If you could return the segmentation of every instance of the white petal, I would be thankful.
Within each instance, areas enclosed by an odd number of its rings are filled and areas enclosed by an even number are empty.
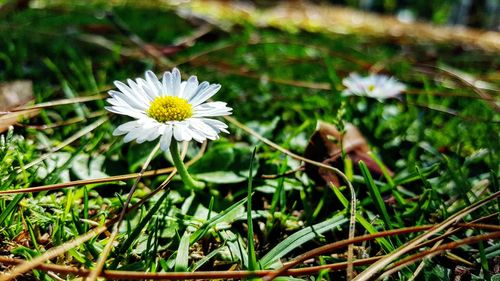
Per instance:
[[[193,117],[208,117],[221,116],[230,115],[233,108],[227,107],[225,102],[207,102],[209,103],[204,103],[197,106],[193,108]]]
[[[137,93],[127,85],[119,81],[115,81],[114,83],[115,85],[120,91],[124,95],[136,101],[137,103],[146,105],[149,104],[147,100],[145,98],[141,97],[139,93]]]
[[[207,110],[224,108],[228,108],[230,107],[226,107],[227,103],[218,101],[216,102],[209,102],[198,105],[193,108],[194,110],[198,110],[202,111]]]
[[[194,139],[195,136],[200,136],[200,134],[195,132],[190,128],[189,123],[185,123],[182,129],[183,130],[183,134],[187,136],[189,138],[185,141],[189,141],[193,139]]]
[[[172,95],[175,96],[179,96],[180,92],[181,76],[180,71],[176,68],[174,68],[172,72]]]
[[[198,131],[192,128],[190,128],[190,134],[191,134],[193,139],[198,142],[201,143],[202,143],[206,140],[207,136],[205,136],[205,134]]]
[[[141,121],[139,120],[135,120],[133,121],[127,122],[119,126],[114,130],[113,134],[114,136],[121,135],[125,134],[134,129],[138,127],[142,126]]]
[[[142,128],[143,134],[138,137],[136,141],[138,142],[136,143],[142,143],[148,139],[151,138],[153,139],[157,137],[158,136],[158,132],[157,128],[159,125],[158,123],[150,122],[147,123],[146,122]]]
[[[163,151],[168,151],[171,142],[172,136],[172,126],[164,126],[164,130],[163,131],[162,136],[160,139],[160,146]]]
[[[347,89],[345,90],[340,94],[343,96],[350,96],[354,95],[352,91],[351,93],[351,91]]]
[[[140,136],[145,133],[143,129],[139,127],[135,129],[130,131],[125,135],[124,139],[123,139],[125,143],[127,143],[133,140],[138,138]]]
[[[207,125],[213,128],[215,131],[220,132],[229,133],[226,129],[228,126],[224,123],[220,121],[214,119],[206,118],[202,118],[202,121]]]
[[[214,109],[214,110],[203,112],[197,112],[193,114],[193,117],[214,117],[231,115],[231,111],[230,110],[226,110]]]
[[[192,106],[196,106],[204,102],[210,98],[214,95],[220,90],[221,86],[222,85],[216,84],[211,84],[207,89],[202,92],[197,92],[195,96],[191,99],[190,103]]]
[[[130,96],[128,96],[120,92],[111,90],[110,92],[109,90],[109,95],[113,98],[133,108],[136,108],[144,111],[147,110],[148,106],[145,102],[141,101],[138,100]]]
[[[190,126],[196,130],[206,135],[206,136],[210,136],[214,137],[217,136],[218,132],[208,125],[206,124],[201,120],[197,118],[190,118],[189,121]]]
[[[173,128],[173,134],[175,139],[180,142],[183,141],[190,141],[192,138],[192,136],[188,133],[187,126],[179,122],[179,123],[174,124]]]
[[[214,119],[207,118],[203,118],[202,121],[208,124],[213,124],[218,127],[223,128],[228,128],[227,124],[224,123],[218,120]]]
[[[118,130],[118,128],[117,128],[113,131],[112,135],[114,136],[118,136],[128,133],[129,131]]]
[[[172,75],[170,72],[166,72],[163,74],[162,87],[163,85],[163,90],[161,94],[161,95],[166,96],[164,95],[171,96],[173,95],[173,90]]]
[[[147,103],[142,99],[137,98],[136,95],[123,93],[123,92],[112,90],[108,91],[108,93],[113,98],[117,96],[121,97],[123,100],[130,101],[129,104],[134,107],[141,108],[147,107],[149,104]]]
[[[114,81],[115,86],[123,93],[127,95],[129,95],[133,96],[133,92],[132,91],[127,85],[120,81]]]
[[[126,103],[122,103],[122,102],[116,99],[112,98],[108,98],[107,100],[106,98],[106,102],[110,103],[111,105],[118,106],[124,106],[128,105]]]
[[[348,79],[344,79],[342,83],[351,93],[352,94],[359,95],[359,94],[364,92],[365,91],[364,89],[365,87],[360,83],[356,81],[351,80],[347,78]]]
[[[182,81],[180,84],[179,91],[179,95],[180,97],[183,93],[187,83],[186,81]]]
[[[141,78],[138,78],[137,80],[137,84],[139,88],[140,88],[142,92],[148,99],[148,100],[152,101],[158,96],[157,94],[158,92],[156,88],[155,87],[151,87],[148,82]]]
[[[162,86],[157,77],[152,71],[148,70],[145,74],[146,80],[148,82],[149,86],[149,88],[154,89],[157,94],[160,92],[161,92]]]
[[[195,95],[197,88],[198,90],[198,81],[196,76],[191,76],[187,81],[184,89],[181,93],[180,97],[185,98],[183,99],[189,100],[194,93]]]
[[[149,104],[153,99],[146,94],[143,90],[141,85],[147,83],[141,78],[137,78],[138,83],[130,79],[127,79],[127,81],[130,87],[139,99],[140,98]]]
[[[150,134],[146,139],[146,141],[152,141],[157,138],[162,134],[164,125],[162,124],[161,124],[154,129],[154,133]]]
[[[190,104],[191,103],[193,99],[204,92],[210,85],[207,81],[203,81],[205,82],[200,83],[197,89],[192,93],[191,97],[187,98],[186,98]]]
[[[227,107],[225,102],[209,102],[207,103],[203,103],[198,105],[193,108],[194,112],[201,112],[199,113],[211,112],[215,110],[218,111],[231,111],[232,109],[233,108]]]
[[[126,115],[134,118],[139,119],[144,118],[146,115],[137,110],[129,108],[118,106],[106,106],[105,109],[111,112],[118,114]]]

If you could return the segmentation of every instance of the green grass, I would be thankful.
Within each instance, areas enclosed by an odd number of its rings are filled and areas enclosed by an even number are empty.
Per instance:
[[[223,89],[214,97],[234,108],[233,117],[269,139],[302,156],[318,119],[337,124],[351,123],[358,127],[369,143],[375,160],[395,172],[392,177],[385,168],[382,175],[371,174],[364,164],[352,163],[346,165],[358,202],[356,236],[392,229],[438,223],[498,190],[499,146],[499,117],[489,101],[479,98],[472,88],[434,67],[448,66],[467,72],[498,87],[499,55],[473,50],[464,50],[452,45],[411,45],[359,35],[293,33],[241,24],[228,31],[215,27],[193,45],[164,57],[186,74],[197,75],[200,80],[220,83]],[[299,170],[284,177],[262,177],[298,169],[301,163],[263,144],[237,126],[230,125],[231,134],[209,144],[202,158],[189,168],[193,176],[208,183],[204,190],[194,192],[184,189],[180,178],[175,177],[165,190],[159,192],[124,218],[115,247],[104,266],[109,269],[155,272],[277,268],[286,261],[323,244],[347,239],[350,192],[343,187],[331,189]],[[148,68],[159,74],[170,69],[143,53],[103,15],[99,5],[29,8],[5,15],[0,23],[0,81],[32,79],[36,103],[93,95],[111,87],[113,81],[142,76]],[[104,123],[30,168],[24,167],[96,121],[94,114],[103,110],[105,100],[44,108],[38,116],[22,122],[11,131],[2,133],[0,145],[0,191],[47,185],[62,182],[138,172],[156,143],[123,143],[121,138],[112,136],[112,130],[129,118],[110,114]],[[86,185],[51,191],[0,196],[0,255],[29,259],[84,233],[120,212],[134,180]],[[117,6],[112,12],[145,42],[164,47],[195,32],[198,26],[168,10]],[[419,280],[452,279],[457,266],[466,266],[474,280],[493,278],[499,244],[495,239],[451,250],[468,263],[461,263],[445,254],[426,263]],[[367,98],[341,96],[341,80],[352,72],[366,73],[375,64],[408,85],[410,94],[381,103]],[[108,240],[106,235],[99,235],[51,261],[58,265],[92,268]],[[411,234],[359,243],[358,258],[388,253],[416,236]],[[167,175],[142,178],[131,204],[136,203],[158,188]],[[465,219],[471,221],[500,211],[500,203],[494,202],[484,206]],[[311,265],[344,261],[345,248],[332,255],[324,254]],[[172,166],[167,154],[157,153],[149,169],[158,169]],[[343,271],[318,272],[314,275],[330,280],[346,279]],[[455,232],[445,243],[480,234],[480,230]],[[418,265],[411,265],[390,280],[408,280]],[[47,271],[37,270],[26,275],[39,280],[55,280]],[[112,42],[108,49],[88,41],[89,35]],[[186,158],[193,159],[200,147],[191,143]],[[483,223],[499,225],[498,214]],[[132,50],[130,57],[119,55],[123,50]],[[81,121],[65,125],[73,117]],[[55,126],[46,129],[29,125]],[[259,148],[253,158],[252,151],[257,144]],[[359,273],[367,266],[354,267]],[[11,268],[2,264],[1,271]]]

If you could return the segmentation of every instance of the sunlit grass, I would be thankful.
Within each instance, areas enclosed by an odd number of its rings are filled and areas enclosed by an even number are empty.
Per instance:
[[[125,143],[111,132],[130,118],[103,114],[105,89],[113,89],[112,81],[141,76],[149,68],[160,74],[176,66],[189,75],[223,85],[217,97],[235,109],[228,119],[230,135],[202,146],[191,143],[184,153],[191,175],[207,184],[204,190],[185,189],[179,176],[174,176],[170,154],[162,152],[155,153],[130,201],[130,207],[117,232],[116,241],[104,263],[105,274],[115,274],[109,270],[133,271],[141,274],[178,271],[173,279],[189,278],[186,272],[200,271],[200,278],[241,278],[252,271],[259,276],[272,276],[280,267],[295,265],[286,275],[319,277],[329,280],[346,278],[347,265],[347,237],[369,235],[354,244],[354,276],[379,259],[386,261],[402,247],[408,250],[408,260],[418,262],[418,248],[448,250],[442,255],[424,263],[419,276],[425,280],[452,277],[457,266],[466,267],[474,278],[491,278],[498,253],[498,193],[498,89],[497,71],[500,58],[491,53],[461,50],[453,45],[399,45],[390,41],[355,35],[338,36],[303,32],[291,33],[244,24],[226,31],[214,26],[191,46],[171,44],[206,27],[178,17],[171,11],[116,6],[112,15],[123,22],[122,30],[108,17],[103,17],[99,7],[92,6],[30,9],[7,15],[0,28],[0,80],[32,79],[35,103],[11,111],[38,108],[41,113],[16,125],[0,138],[0,228],[3,271],[14,270],[44,281],[90,273],[70,271],[81,267],[92,270],[101,256],[133,184],[157,142]],[[357,164],[345,150],[333,170],[322,159],[307,159],[302,157],[320,119],[341,129],[349,122],[359,129],[373,151]],[[409,87],[402,97],[381,102],[367,97],[342,97],[342,79],[353,72],[365,74],[379,72],[394,76]],[[330,185],[314,174],[320,166],[341,178],[339,186]],[[411,264],[391,276],[392,280],[408,280],[415,274],[418,264]],[[15,267],[11,257],[46,264],[31,272],[34,262]],[[472,86],[460,71],[464,71],[484,82]],[[355,232],[349,233],[350,206],[354,206]],[[314,260],[299,260],[302,253],[309,253]],[[352,183],[357,205],[353,202],[348,183]],[[415,238],[424,237],[419,243],[407,245]],[[368,162],[381,168],[376,174]],[[329,251],[318,251],[323,244]],[[4,33],[7,25],[15,27]]]

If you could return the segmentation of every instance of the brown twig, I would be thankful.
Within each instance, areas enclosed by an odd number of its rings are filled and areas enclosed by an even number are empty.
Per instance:
[[[490,239],[500,239],[500,231],[496,231],[496,232],[474,236],[470,237],[460,240],[449,243],[444,245],[420,252],[413,255],[407,257],[397,262],[385,272],[380,275],[381,279],[391,275],[396,272],[409,265],[414,263],[419,260],[425,258],[430,258],[435,255],[447,250],[454,249],[462,245],[471,244]]]
[[[280,268],[267,275],[264,280],[272,280],[276,277],[282,275],[286,271],[298,265],[304,261],[317,256],[331,251],[340,248],[345,247],[353,243],[359,243],[365,241],[372,240],[376,238],[383,237],[405,234],[410,233],[424,231],[433,227],[430,225],[424,225],[391,230],[360,236],[358,236],[351,240],[348,239],[336,242],[321,246],[302,254],[291,261],[285,264]]]
[[[443,243],[445,237],[452,235],[450,234],[458,229],[448,229],[443,236],[436,237],[440,239],[432,246],[432,249],[436,249],[437,248]],[[413,281],[420,273],[424,268],[425,266],[425,261],[422,261],[409,279],[408,281]],[[425,258],[429,259],[432,257],[427,257]],[[420,245],[421,247],[423,246],[421,245]]]
[[[359,274],[354,280],[357,281],[365,281],[369,279],[376,274],[386,266],[399,257],[408,252],[414,249],[425,240],[429,238],[433,235],[455,224],[464,217],[484,205],[500,196],[500,192],[497,192],[480,201],[475,203],[453,215],[443,222],[436,225],[431,229],[425,233],[417,237],[403,246],[387,255],[386,257],[378,261]]]
[[[213,271],[181,273],[148,273],[128,271],[116,271],[110,270],[108,271],[103,271],[100,276],[107,278],[128,279],[207,279],[214,278],[243,278],[253,276],[258,276],[263,277],[271,273],[271,270],[264,270],[252,272],[246,271]],[[311,267],[298,269],[291,269],[281,272],[282,275],[298,276],[312,274],[326,269],[335,270],[343,269],[347,267],[347,262],[338,263]],[[67,274],[73,274],[81,276],[88,276],[91,270],[64,266],[40,263],[33,268]],[[331,247],[320,253],[317,248],[305,254],[315,251],[313,255],[306,257],[306,259],[313,257],[340,247],[344,247],[350,243],[356,243],[360,241],[372,240],[378,237],[388,236],[387,232],[383,234],[379,233],[375,234],[356,237],[355,241],[350,241],[344,240],[321,247],[326,247],[333,244],[336,244],[334,248]],[[486,230],[500,231],[500,226],[494,225],[459,224],[458,227],[476,228]],[[408,233],[430,229],[431,225],[424,226],[396,230],[392,230],[388,232],[400,231],[399,234]],[[23,264],[29,261],[0,256],[0,263],[11,264]],[[385,256],[379,256],[366,259],[353,261],[353,266],[365,265],[384,257]],[[128,210],[130,211],[137,208],[148,199],[143,199]],[[285,264],[294,266],[298,264],[295,259],[294,261]],[[112,223],[112,219],[105,224]],[[342,241],[344,245],[337,245]],[[155,192],[161,190],[160,186]],[[170,179],[174,175],[171,174]]]
[[[104,270],[99,277],[112,279],[131,280],[143,279],[150,280],[175,280],[198,279],[218,279],[222,278],[227,279],[233,278],[238,279],[254,276],[264,276],[272,270],[244,271],[209,271],[187,272],[169,272],[153,273],[130,271]],[[68,276],[75,275],[84,277],[90,275],[90,270],[85,268],[79,268],[68,266],[64,266],[52,264],[40,264],[36,269],[55,272]],[[284,273],[284,275],[297,276],[302,276],[316,273],[322,270],[343,270],[347,265],[346,261],[337,263],[297,269],[292,269]],[[21,264],[27,261],[20,259],[0,256],[0,263],[14,265]],[[355,266],[360,266],[369,264],[381,258],[381,256],[352,261]]]
[[[431,225],[424,225],[422,226],[416,226],[390,230],[356,237],[353,239],[348,239],[328,244],[314,249],[302,254],[291,261],[284,264],[284,266],[267,275],[266,278],[280,276],[289,269],[298,265],[304,261],[315,257],[319,255],[333,251],[333,250],[345,247],[349,244],[359,243],[365,241],[372,240],[377,238],[411,233],[423,231],[431,229],[435,226]],[[457,224],[458,227],[474,228],[493,231],[500,231],[500,226],[495,225],[473,224],[465,223],[463,224]],[[391,254],[383,256],[386,257]]]
[[[128,27],[125,22],[124,22],[114,13],[111,11],[106,12],[106,17],[117,29],[121,33],[144,52],[146,56],[147,55],[156,60],[156,63],[169,67],[173,66],[171,62],[162,55],[156,48],[149,46],[136,34],[131,31]]]

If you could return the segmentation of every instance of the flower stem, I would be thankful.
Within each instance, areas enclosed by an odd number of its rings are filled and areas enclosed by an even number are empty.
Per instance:
[[[170,147],[172,158],[179,174],[186,187],[190,189],[197,189],[199,190],[204,188],[205,184],[202,182],[194,180],[190,175],[186,168],[182,159],[181,158],[176,140],[172,140]]]

